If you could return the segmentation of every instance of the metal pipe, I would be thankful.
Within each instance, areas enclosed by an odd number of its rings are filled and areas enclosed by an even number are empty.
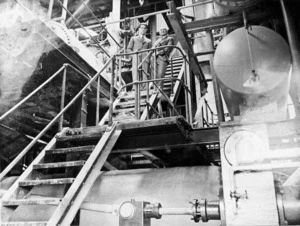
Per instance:
[[[46,81],[33,91],[26,97],[21,101],[0,117],[0,121],[2,120],[24,103],[34,95],[41,89],[51,81],[64,69],[65,69],[66,66],[65,65],[63,66],[55,73],[48,79]]]
[[[95,126],[96,125],[98,124],[100,119],[99,120],[99,116],[100,112],[99,114],[100,108],[100,76],[98,77],[97,88],[97,95],[96,93],[97,97],[96,110],[96,122]]]
[[[11,170],[27,153],[30,149],[46,132],[60,117],[63,114],[67,111],[70,107],[83,93],[98,77],[107,66],[110,62],[113,59],[111,58],[110,58],[99,72],[96,73],[96,74],[79,92],[55,118],[38,134],[23,150],[3,171],[0,175],[0,181],[5,177],[7,173],[11,171]],[[61,67],[64,68],[65,66]],[[51,79],[53,77],[52,75]],[[48,78],[47,82],[49,80]]]
[[[62,85],[61,100],[60,111],[62,111],[64,107],[65,101],[66,84],[66,77],[67,67],[65,67],[63,74]],[[62,131],[63,126],[63,122],[64,116],[62,113],[59,124],[59,129],[58,127],[59,132]]]
[[[118,214],[118,212],[120,205],[114,204],[116,205],[102,204],[86,202],[83,202],[80,207],[80,209],[99,212],[105,213]]]
[[[111,56],[98,44],[97,40],[94,39],[89,33],[86,29],[86,28],[82,26],[82,25],[73,15],[60,1],[61,0],[57,0],[57,1],[62,7],[78,24],[90,37],[103,52],[109,57]]]
[[[113,57],[111,64],[112,69],[111,74],[111,78],[110,95],[110,100],[109,117],[109,126],[112,126],[112,122],[113,110],[113,105],[114,99],[113,101],[114,96],[113,94],[114,90],[115,70],[114,71],[115,63],[115,57]]]
[[[193,211],[192,208],[159,208],[159,214],[162,215],[193,215]]]

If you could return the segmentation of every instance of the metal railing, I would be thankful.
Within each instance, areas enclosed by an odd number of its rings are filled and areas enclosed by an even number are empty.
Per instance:
[[[169,9],[165,9],[167,10],[163,10],[146,14],[136,16],[132,17],[130,17],[131,20],[147,17],[156,15],[165,13],[169,13],[172,11]],[[190,8],[201,5],[209,4],[214,2],[214,0],[205,0],[207,1],[200,2],[185,6],[177,7],[177,11],[178,9],[179,11],[183,9]],[[122,19],[109,22],[101,24],[104,25],[108,25],[116,23],[124,22],[124,21],[129,18],[125,18],[126,19]],[[96,28],[100,26],[101,25],[98,24],[94,25],[86,26],[86,28]]]
[[[63,115],[75,102],[95,81],[99,78],[101,74],[106,68],[110,63],[113,58],[112,56],[106,63],[100,71],[96,73],[94,77],[89,77],[89,75],[85,74],[72,66],[68,64],[64,64],[61,68],[42,84],[16,105],[11,109],[0,117],[0,122],[22,105],[26,102],[34,95],[46,85],[48,84],[57,76],[64,70],[63,77],[62,87],[61,106],[60,104],[61,110],[41,132],[28,144],[10,164],[1,172],[0,177],[0,182],[16,165],[30,150],[36,143],[53,125],[59,121],[59,127],[61,130],[63,119]],[[66,74],[66,70],[69,66],[71,68],[89,80],[87,83],[76,95],[66,106],[64,106],[65,98],[64,96],[65,92]],[[111,92],[112,94],[115,88],[111,85]],[[97,88],[99,88],[99,79]],[[99,89],[96,93],[99,94]]]
[[[208,103],[208,102],[205,98],[204,100],[204,106],[202,108],[203,123],[203,127],[213,127],[217,125],[218,122],[219,121],[214,119],[214,116],[218,116],[219,115],[215,114]]]
[[[78,24],[94,42],[96,46],[100,48],[109,58],[110,56],[94,37],[87,31],[87,27],[84,27],[76,17],[69,11],[67,7],[68,3],[68,0],[64,0],[62,3],[60,0],[56,0],[56,1],[62,8],[62,15],[60,18],[52,19],[55,20],[55,21],[60,20],[64,22],[65,22],[67,13],[77,24]],[[98,23],[98,27],[99,25],[107,34],[113,41],[117,46],[121,48],[122,47],[118,41],[114,38],[102,23],[88,6],[83,0],[81,0],[82,5],[84,8],[88,10],[88,11],[92,16]],[[53,7],[54,0],[50,0],[48,11],[48,19],[51,19],[51,18]]]
[[[183,86],[185,90],[186,104],[186,118],[188,122],[192,122],[191,112],[191,108],[190,104],[188,100],[188,96],[191,98],[190,84],[185,84],[188,80],[185,76],[184,81],[174,78],[164,78],[156,79],[156,52],[162,49],[169,47],[177,50],[181,55],[183,59],[184,67],[184,75],[187,76],[187,68],[186,64],[190,64],[183,50],[179,46],[171,45],[165,45],[167,46],[162,46],[154,48],[137,51],[130,53],[115,54],[115,59],[112,60],[112,68],[114,68],[115,63],[114,63],[117,59],[122,57],[127,56],[135,55],[136,57],[140,54],[147,52],[149,53],[144,57],[140,63],[137,60],[137,65],[135,68],[140,76],[138,76],[139,81],[135,81],[129,84],[123,85],[119,90],[118,94],[124,89],[129,86],[135,86],[135,113],[136,119],[140,119],[140,95],[141,97],[140,85],[146,83],[147,85],[146,89],[147,95],[146,103],[149,101],[149,93],[150,83],[152,83],[156,86],[156,90],[166,99],[169,105],[175,113],[179,115],[176,109],[174,104],[170,99],[158,86],[155,82],[168,81],[179,81]],[[149,78],[149,74],[142,69],[142,65],[146,62],[145,61],[151,57],[151,55],[154,55],[154,74],[153,79],[148,79],[145,81],[140,81],[142,73],[145,73]],[[109,112],[109,125],[112,124],[113,104],[112,101]],[[116,80],[115,77],[115,72],[112,73],[111,82],[113,85]],[[147,106],[147,111],[149,111],[149,106]],[[121,78],[119,76],[119,81]],[[173,74],[173,71],[170,72]],[[170,69],[173,70],[173,68]]]
[[[81,97],[87,89],[97,81],[97,96],[96,119],[96,125],[99,120],[100,96],[100,76],[103,71],[112,63],[112,69],[110,91],[110,110],[109,125],[113,124],[112,123],[112,116],[114,95],[115,67],[115,62],[117,57],[127,55],[129,54],[117,54],[108,59],[108,60],[104,65],[101,70],[92,77],[80,71],[71,65],[69,64],[65,64],[56,72],[49,78],[37,88],[7,112],[0,117],[0,121],[4,120],[7,116],[11,114],[26,102],[39,91],[48,84],[52,81],[62,72],[63,72],[61,96],[60,111],[40,133],[29,143],[9,165],[1,172],[0,177],[0,182],[16,165],[31,149],[36,143],[55,123],[59,123],[59,130],[61,130],[63,125],[63,121],[64,113],[74,104],[77,99]],[[66,79],[67,75],[67,68],[70,68],[88,80],[87,84],[81,89],[69,103],[65,106]],[[175,106],[169,98],[155,83],[164,80],[168,80],[179,81],[185,89],[186,95],[191,95],[190,84],[185,84],[182,80],[175,78],[167,78],[155,79],[155,75],[153,79],[145,81],[137,81],[126,85],[121,88],[119,92],[127,86],[136,84],[138,86],[143,83],[147,83],[149,89],[149,83],[153,82],[156,87],[158,92],[162,93],[168,103],[176,114],[179,115],[179,114],[176,110]],[[138,91],[140,90],[136,89],[135,98],[136,103],[135,108],[139,109],[140,105],[140,101]],[[185,64],[189,62],[180,48],[176,46],[171,47],[178,49],[182,55]],[[158,48],[144,50],[132,53],[130,54],[137,54],[141,52],[152,51],[162,48],[166,47],[156,47]],[[187,102],[186,104],[186,108],[190,108]],[[143,61],[137,66],[141,67]],[[187,113],[187,120],[190,121]]]

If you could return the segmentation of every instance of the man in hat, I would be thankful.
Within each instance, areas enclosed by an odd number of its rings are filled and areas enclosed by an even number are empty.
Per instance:
[[[154,48],[166,46],[166,47],[158,49],[157,51],[156,60],[157,67],[156,68],[156,77],[157,79],[164,78],[165,76],[166,70],[169,63],[169,56],[173,48],[172,46],[174,45],[174,40],[173,38],[168,36],[168,31],[166,28],[162,28],[159,30],[159,34],[160,36],[157,40],[154,45]],[[157,83],[160,88],[163,89],[164,82],[163,81]]]
[[[146,49],[150,49],[151,47],[151,40],[149,39],[145,36],[147,31],[147,26],[144,22],[139,25],[138,31],[138,35],[136,36],[131,37],[127,47],[127,51],[130,53]],[[147,55],[147,52],[142,52],[144,53],[134,54],[132,56],[132,74],[133,82],[139,81],[138,80],[138,78],[140,70],[138,70],[137,65],[140,64]],[[147,74],[149,74],[149,69],[150,59],[151,58],[147,57],[142,65],[141,77],[142,81],[148,80],[147,79]],[[144,83],[140,86],[142,91],[146,89],[146,83]]]

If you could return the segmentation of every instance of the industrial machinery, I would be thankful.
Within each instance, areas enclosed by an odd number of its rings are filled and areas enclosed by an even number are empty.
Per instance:
[[[40,41],[44,39],[61,54],[59,59],[68,60],[53,74],[36,86],[34,77],[27,83],[35,86],[32,92],[0,117],[1,127],[15,133],[19,128],[11,129],[18,117],[4,124],[8,116],[28,100],[24,115],[39,125],[31,129],[38,135],[30,140],[27,146],[11,160],[1,155],[7,166],[1,173],[1,225],[52,225],[159,226],[191,226],[195,224],[213,226],[267,226],[300,225],[300,137],[298,73],[300,56],[296,32],[292,25],[291,8],[300,4],[295,1],[281,0],[275,1],[243,0],[185,1],[154,1],[154,9],[148,12],[144,5],[153,7],[151,1],[111,1],[115,4],[112,8],[110,2],[106,5],[100,1],[86,1],[71,12],[66,1],[57,0],[56,6],[52,1],[47,2],[49,21],[35,18],[36,34]],[[154,75],[146,81],[125,82],[123,78],[131,74],[133,69],[127,70],[131,55],[149,52],[156,72],[156,54],[165,47],[160,47],[128,53],[124,51],[128,40],[124,39],[121,46],[108,28],[111,24],[143,22],[148,15],[151,29],[148,35],[152,39],[156,38],[155,26],[161,22],[155,15],[162,15],[161,19],[172,30],[175,41],[164,80],[164,85],[161,89],[155,85],[159,80]],[[95,17],[101,7],[107,9],[112,18],[121,12],[123,19],[105,22]],[[102,37],[109,37],[110,41],[115,41],[119,52],[109,55]],[[204,104],[213,88],[217,114]],[[53,119],[44,120],[43,116],[50,111],[42,111],[40,101],[55,115]],[[41,65],[36,71],[43,76],[54,68]],[[75,35],[78,30],[91,40],[83,42],[78,40]],[[295,117],[291,117],[292,110],[288,107],[289,95],[293,101]],[[57,7],[63,15],[57,18],[51,16]],[[22,159],[21,172],[16,176],[14,172]],[[142,62],[136,66],[137,73],[143,74]],[[85,28],[96,28],[93,34],[100,34],[95,38]],[[141,91],[138,86],[146,82],[148,90]],[[41,62],[53,60],[50,52]],[[84,8],[91,13],[91,17],[83,16]],[[4,143],[0,140],[3,150],[11,151]],[[136,86],[136,91],[128,92],[131,85]],[[37,93],[41,94],[34,101],[30,98]],[[99,63],[98,53],[106,61]],[[46,121],[47,125],[41,129],[40,123]],[[29,151],[32,147],[36,151],[31,156]],[[28,11],[27,5],[16,1]],[[56,85],[47,87],[53,79]],[[177,8],[175,3],[186,2]],[[96,55],[88,50],[99,50]],[[27,128],[25,122],[18,127]],[[62,81],[56,78],[63,73]],[[81,15],[84,26],[79,22]],[[81,76],[77,81],[75,74]],[[88,81],[82,86],[82,80]],[[287,31],[282,30],[283,24]]]

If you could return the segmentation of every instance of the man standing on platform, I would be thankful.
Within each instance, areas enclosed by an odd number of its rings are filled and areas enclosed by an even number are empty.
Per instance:
[[[157,50],[156,61],[157,66],[156,69],[156,79],[164,78],[165,76],[166,70],[169,63],[169,56],[173,48],[172,46],[174,45],[174,40],[173,38],[168,36],[168,30],[165,28],[161,28],[159,32],[160,37],[157,40],[154,45],[154,48],[159,47],[166,46],[165,48],[161,48]],[[164,83],[163,81],[157,83],[160,89],[161,88],[163,90]]]
[[[144,22],[139,25],[138,31],[138,35],[136,36],[131,37],[127,47],[127,51],[130,53],[146,49],[150,49],[151,47],[151,40],[147,38],[146,39],[147,26]],[[132,56],[132,76],[133,82],[139,81],[138,80],[138,78],[140,70],[138,70],[137,65],[141,63],[146,56],[147,56],[148,52],[142,52],[144,53],[134,54]],[[148,80],[147,79],[147,74],[149,74],[149,70],[150,58],[148,57],[144,62],[142,65],[141,77],[142,81]],[[144,83],[140,85],[142,91],[146,89],[146,83]]]

